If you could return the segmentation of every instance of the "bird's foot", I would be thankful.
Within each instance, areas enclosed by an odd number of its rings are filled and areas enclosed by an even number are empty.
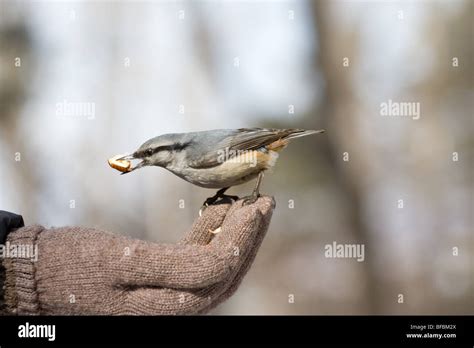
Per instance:
[[[260,196],[260,194],[255,192],[250,195],[245,197],[243,197],[243,201],[242,204],[243,206],[252,204],[256,202]]]
[[[240,197],[236,195],[227,195],[225,194],[220,197],[220,198],[225,199],[229,199],[235,202],[236,201],[240,199]]]
[[[199,211],[199,216],[202,216],[202,214],[208,206],[213,204],[220,199],[223,200],[230,200],[233,202],[237,201],[239,198],[239,197],[235,195],[231,195],[221,194],[222,195],[214,196],[210,197],[205,200]]]

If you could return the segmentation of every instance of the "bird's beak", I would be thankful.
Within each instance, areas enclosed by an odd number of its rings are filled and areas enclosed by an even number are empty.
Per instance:
[[[133,154],[128,153],[126,154],[125,154],[120,157],[116,158],[116,160],[126,160],[130,161],[135,159],[135,156],[134,158]]]
[[[121,175],[129,173],[146,165],[146,162],[140,158],[135,157],[134,154],[128,153],[116,159],[119,160],[129,161],[138,160],[142,160],[135,165],[134,166],[132,161],[132,166],[130,167],[128,171],[122,172]]]

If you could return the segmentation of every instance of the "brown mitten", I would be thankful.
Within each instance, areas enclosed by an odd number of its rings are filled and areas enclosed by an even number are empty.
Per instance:
[[[274,207],[273,198],[261,197],[254,204],[242,206],[241,201],[232,204],[219,204],[208,207],[201,218],[197,219],[191,230],[181,242],[175,245],[153,243],[119,236],[91,228],[71,227],[48,229],[38,226],[24,227],[10,234],[8,238],[10,245],[38,245],[38,258],[37,262],[24,258],[10,258],[3,260],[6,271],[6,303],[10,313],[31,314],[188,314],[205,312],[224,300],[235,291],[254,258],[268,227]],[[220,232],[215,235],[210,232],[220,228]]]

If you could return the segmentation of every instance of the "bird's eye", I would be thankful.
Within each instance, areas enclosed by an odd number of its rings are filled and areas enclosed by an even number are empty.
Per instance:
[[[148,149],[145,151],[145,155],[147,156],[151,156],[153,154],[153,150],[152,149]]]

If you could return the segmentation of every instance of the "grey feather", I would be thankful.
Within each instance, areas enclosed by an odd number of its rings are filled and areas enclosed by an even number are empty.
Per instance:
[[[322,131],[309,131],[301,129],[275,129],[253,128],[243,128],[239,129],[225,129],[191,133],[183,134],[184,139],[182,141],[189,141],[192,145],[187,148],[187,161],[189,166],[196,169],[201,168],[209,168],[217,166],[222,163],[218,159],[221,152],[227,149],[230,151],[235,150],[255,150],[262,149],[266,146],[280,139],[290,139],[320,132]],[[205,136],[206,141],[197,142],[192,140],[197,136],[201,137]]]

